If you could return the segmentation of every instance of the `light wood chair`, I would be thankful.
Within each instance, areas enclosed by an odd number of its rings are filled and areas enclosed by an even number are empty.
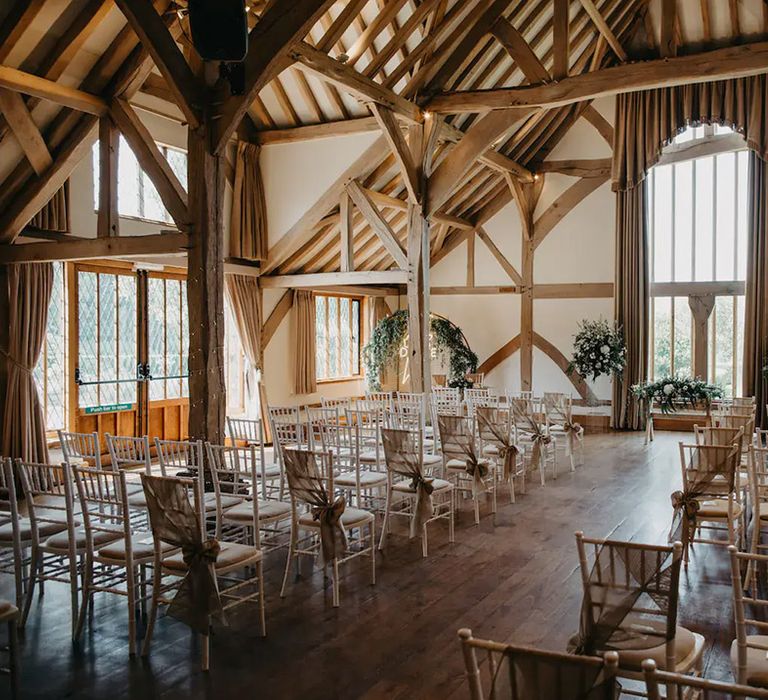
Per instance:
[[[768,447],[753,446],[749,450],[749,482],[751,515],[750,534],[748,545],[749,552],[753,554],[765,553],[768,548],[768,543],[763,543],[762,535],[768,532]],[[757,591],[757,569],[751,561],[745,579],[745,587],[750,586],[752,591]]]
[[[428,554],[427,524],[439,520],[447,520],[449,527],[449,542],[454,542],[454,487],[450,481],[426,476],[424,468],[424,453],[418,434],[411,431],[388,428],[382,428],[382,434],[387,473],[387,491],[385,511],[379,549],[383,549],[385,540],[388,535],[391,517],[405,517],[409,521],[411,539],[420,531],[422,542],[422,554],[425,558]]]
[[[129,503],[125,472],[121,470],[112,471],[75,467],[74,474],[81,506],[81,516],[85,531],[85,559],[83,575],[83,598],[79,613],[75,639],[81,639],[89,606],[93,605],[95,593],[111,593],[125,598],[128,611],[128,643],[130,656],[136,654],[136,615],[138,607],[145,608],[148,598],[146,570],[155,561],[155,543],[149,530],[135,526],[130,513],[139,508],[146,514],[146,499],[142,499],[143,506],[133,506]],[[164,555],[172,552],[176,547],[161,543],[161,550]]]
[[[58,430],[57,432],[64,461],[71,467],[76,466],[88,466],[96,468],[102,468],[101,451],[98,432],[88,433],[80,433]]]
[[[474,638],[470,629],[459,629],[458,634],[461,645],[471,700],[493,700],[502,698],[512,700],[576,700],[587,697],[593,700],[615,700],[618,696],[619,686],[617,682],[618,654],[612,651],[606,652],[603,657],[570,654]],[[483,680],[483,668],[487,676],[487,686]],[[516,682],[510,684],[510,678],[513,674]],[[485,663],[477,658],[484,657]]]
[[[609,637],[605,648],[593,649],[596,654],[610,650],[618,652],[622,675],[642,681],[642,662],[649,658],[666,670],[700,675],[704,642],[703,636],[677,625],[678,588],[682,558],[682,544],[677,542],[670,546],[663,546],[585,537],[582,532],[576,532],[576,539],[584,596],[582,608],[582,638],[589,639],[591,625],[613,624],[615,631]],[[609,600],[620,601],[618,608],[605,605]],[[600,637],[609,633],[601,629]]]
[[[363,401],[368,402],[373,402],[378,409],[385,410],[393,410],[393,397],[392,392],[387,392],[383,391],[377,392],[372,392],[366,391],[364,397]],[[364,410],[369,410],[371,405],[359,406],[358,407]],[[359,405],[360,400],[358,400]]]
[[[525,495],[525,479],[526,475],[524,453],[524,447],[515,445],[510,409],[506,407],[479,407],[476,412],[476,420],[478,436],[480,440],[481,453],[496,461],[496,472],[500,482],[506,481],[508,485],[511,504],[516,502],[516,494],[515,479],[520,481],[521,493]]]
[[[759,587],[754,586],[749,596],[744,594],[742,578],[742,566],[746,566],[748,571],[768,566],[768,555],[739,552],[735,546],[730,546],[729,551],[730,557],[736,637],[731,646],[730,655],[733,673],[738,683],[768,689],[768,624],[765,620],[765,615],[768,610],[768,598],[760,592]],[[753,628],[758,634],[748,634]]]
[[[472,388],[481,388],[484,386],[485,374],[481,372],[475,372],[466,374],[466,380],[472,384]]]
[[[737,444],[719,445],[705,445],[685,444],[680,441],[679,446],[682,474],[683,492],[693,494],[699,505],[696,515],[696,529],[684,544],[684,564],[688,566],[690,551],[694,544],[710,544],[724,547],[741,542],[743,534],[743,507],[739,482],[739,449]],[[725,534],[727,539],[717,538],[718,534]]]
[[[571,395],[559,392],[544,392],[541,404],[547,433],[555,437],[557,446],[562,444],[565,455],[568,459],[571,472],[575,471],[576,460],[582,465],[584,461],[584,428],[573,419],[573,404]]]
[[[748,697],[758,700],[768,699],[768,690],[763,690],[748,686],[699,678],[684,674],[659,671],[654,661],[649,659],[643,662],[643,672],[646,685],[647,697],[651,700],[663,700],[674,695],[680,698],[695,698],[699,700],[743,700]],[[662,695],[661,686],[666,686],[666,693]]]
[[[142,471],[147,474],[151,474],[151,463],[150,444],[147,436],[136,437],[128,436],[114,436],[105,432],[105,437],[111,462],[111,470],[116,471],[128,470],[133,471]],[[143,508],[145,504],[144,492],[140,484],[126,481],[129,503],[132,508]],[[143,517],[137,511],[136,517]]]
[[[339,565],[365,555],[371,560],[371,585],[375,585],[376,564],[375,541],[375,515],[369,511],[346,506],[343,500],[335,497],[334,472],[330,455],[295,448],[285,451],[288,483],[291,500],[291,528],[290,543],[280,595],[284,598],[291,564],[295,558],[298,577],[301,556],[322,557],[324,573],[330,566],[332,579],[332,606],[338,608],[340,601]],[[323,543],[323,520],[329,523],[338,515],[338,526],[344,534],[344,546],[337,545],[330,552]],[[331,523],[328,535],[335,540],[338,529]]]
[[[199,515],[203,508],[198,480],[193,479],[142,475],[142,481],[147,497],[153,536],[153,578],[151,607],[141,655],[148,655],[160,605],[171,602],[169,592],[177,591],[190,570],[183,551],[169,554],[168,548],[178,549],[181,544],[186,548],[193,543],[202,553],[204,545],[217,543],[207,537],[204,524]],[[217,557],[207,565],[214,578],[224,615],[238,606],[258,600],[261,637],[266,636],[265,607],[262,554],[260,548],[243,543],[219,542]],[[209,653],[210,633],[201,632],[202,642],[202,669],[209,670]],[[186,504],[178,496],[179,492],[187,496]],[[169,486],[176,491],[167,499]],[[166,513],[175,513],[173,518],[166,517]],[[211,621],[209,617],[207,626],[209,631]]]
[[[262,421],[259,419],[253,419],[228,416],[226,419],[227,435],[233,442],[236,446],[240,441],[248,445],[264,446],[264,433]]]
[[[557,478],[557,462],[556,458],[557,440],[547,430],[546,423],[541,421],[536,411],[536,406],[533,399],[526,397],[510,397],[509,402],[512,418],[514,444],[525,446],[526,471],[538,471],[541,485],[545,486],[547,468],[551,469],[551,475],[553,480]]]
[[[433,389],[430,405],[431,421],[433,428],[433,437],[435,441],[435,449],[438,453],[441,448],[439,436],[439,431],[434,431],[434,426],[437,426],[439,416],[443,415],[456,416],[460,416],[464,414],[464,408],[459,389],[448,388],[442,389]]]
[[[18,460],[15,466],[22,485],[31,526],[31,549],[29,582],[26,591],[24,606],[19,627],[24,627],[29,614],[36,586],[41,597],[45,581],[52,581],[66,584],[70,587],[72,636],[75,636],[79,608],[80,590],[80,563],[85,554],[86,534],[76,521],[74,490],[71,468],[66,463],[59,465],[29,463]]]
[[[459,416],[438,416],[438,423],[440,442],[442,446],[443,476],[453,483],[455,502],[462,493],[471,496],[473,503],[475,524],[480,524],[479,497],[481,491],[490,494],[492,514],[497,512],[497,483],[496,464],[490,459],[483,457],[481,448],[477,441],[474,420]]]
[[[15,699],[18,695],[19,687],[19,655],[17,629],[17,625],[19,617],[19,609],[10,602],[5,600],[0,600],[0,625],[5,625],[7,630],[7,637],[6,644],[0,647],[0,652],[7,653],[7,663],[0,667],[0,675],[8,675],[10,680],[10,697]]]
[[[289,520],[291,513],[290,504],[275,497],[268,497],[263,486],[264,476],[261,470],[256,446],[240,447],[206,444],[208,459],[208,471],[213,487],[213,493],[206,493],[203,498],[207,513],[213,507],[216,519],[216,536],[225,540],[251,544],[265,552],[286,546],[281,540],[287,531],[280,523]]]
[[[289,407],[270,406],[268,410],[274,450],[280,473],[280,487],[279,498],[282,499],[285,493],[285,466],[284,451],[291,448],[307,446],[309,439],[307,426],[302,423],[301,416],[301,409],[295,406]]]

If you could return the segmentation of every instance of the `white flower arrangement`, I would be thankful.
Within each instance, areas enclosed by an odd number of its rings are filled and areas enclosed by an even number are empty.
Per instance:
[[[603,319],[597,321],[585,320],[579,324],[579,329],[574,338],[574,345],[573,356],[568,368],[568,373],[578,372],[582,377],[596,379],[603,375],[621,374],[626,363],[626,348],[620,328]]]

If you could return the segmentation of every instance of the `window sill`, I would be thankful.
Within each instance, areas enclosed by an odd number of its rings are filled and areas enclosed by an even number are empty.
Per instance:
[[[170,230],[179,230],[173,221],[168,222],[130,215],[118,214],[119,219],[155,225],[157,226],[166,227]],[[94,214],[98,215],[98,209],[94,210]]]
[[[341,377],[337,377],[325,379],[317,379],[316,382],[319,385],[342,383],[357,381],[361,381],[364,379],[364,375],[352,375],[354,376]]]

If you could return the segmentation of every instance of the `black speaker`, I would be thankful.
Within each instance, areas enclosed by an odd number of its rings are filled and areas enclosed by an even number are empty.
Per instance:
[[[245,0],[189,0],[188,9],[193,45],[202,59],[208,61],[217,61],[238,62],[244,60],[247,52],[248,32]]]

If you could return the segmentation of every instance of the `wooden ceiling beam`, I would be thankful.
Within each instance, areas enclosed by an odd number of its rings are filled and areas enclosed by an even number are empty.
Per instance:
[[[661,0],[661,36],[659,50],[662,58],[673,57],[677,55],[677,43],[675,33],[675,29],[677,22],[677,0]]]
[[[23,34],[33,21],[47,0],[25,0],[12,3],[10,11],[4,19],[0,28],[0,64],[4,61],[16,45]]]
[[[20,94],[12,91],[0,89],[0,109],[36,174],[40,176],[52,165],[53,160],[47,146],[24,101]]]
[[[399,124],[392,110],[372,102],[370,107],[391,149],[398,166],[409,197],[414,204],[419,205],[419,175],[409,145],[402,132]]]
[[[553,0],[553,17],[552,21],[553,33],[553,61],[552,76],[557,80],[561,80],[567,77],[569,73],[570,64],[569,47],[570,43],[569,36],[570,25],[569,24],[569,0]]]
[[[334,121],[303,126],[257,131],[256,140],[263,145],[281,143],[288,143],[333,137],[343,135],[365,133],[379,130],[379,125],[375,117],[363,117],[344,120]]]
[[[107,112],[107,105],[105,101],[96,95],[55,82],[8,66],[0,65],[0,87],[9,90],[51,101],[56,104],[93,115],[101,116]]]
[[[186,229],[190,223],[187,193],[165,157],[161,153],[149,131],[129,104],[124,99],[115,99],[112,104],[110,112],[113,121],[125,138],[135,155],[141,168],[146,172],[154,185],[164,205],[179,228]]]
[[[622,93],[730,78],[750,76],[768,72],[768,42],[757,42],[689,55],[616,66],[572,76],[555,83],[543,85],[455,92],[438,95],[430,101],[427,109],[441,113],[477,112],[491,110],[540,107],[548,109]]]
[[[364,102],[374,102],[390,109],[409,121],[420,124],[424,117],[419,106],[337,60],[303,42],[299,42],[289,52],[290,58],[296,61],[302,69],[310,72],[322,80],[334,84],[355,96]]]
[[[501,44],[526,77],[532,83],[550,82],[551,76],[522,34],[508,21],[502,17],[495,22],[491,29],[491,33]]]
[[[397,285],[407,283],[408,272],[403,270],[387,270],[383,271],[365,271],[318,273],[266,276],[262,275],[259,279],[260,286],[265,289],[288,288],[314,288],[326,286],[331,286],[335,287],[349,285]]]
[[[114,0],[149,53],[174,94],[175,102],[184,114],[192,128],[197,128],[200,123],[200,115],[202,92],[202,87],[168,29],[162,18],[155,9],[151,0]]]
[[[612,161],[610,157],[601,159],[584,159],[554,160],[544,161],[540,163],[537,169],[540,173],[552,172],[575,177],[587,178],[592,177],[602,177],[610,174]]]
[[[581,4],[613,51],[622,63],[626,63],[628,59],[628,55],[613,31],[608,24],[605,19],[592,0],[580,0]]]
[[[276,2],[270,3],[248,36],[248,52],[245,62],[246,85],[243,95],[227,95],[227,89],[223,84],[219,88],[223,103],[217,115],[217,128],[213,146],[217,153],[222,151],[261,89],[291,62],[287,55],[292,46],[306,36],[314,24],[329,10],[336,0],[295,0],[288,4]]]
[[[189,234],[174,232],[136,236],[121,236],[104,238],[64,240],[46,242],[9,245],[0,245],[0,258],[5,263],[80,260],[152,255],[165,255],[185,252],[190,245]]]

